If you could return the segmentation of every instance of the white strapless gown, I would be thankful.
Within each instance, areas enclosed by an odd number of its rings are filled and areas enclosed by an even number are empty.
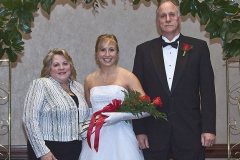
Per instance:
[[[100,133],[99,147],[98,152],[95,151],[93,145],[94,138],[94,133],[91,137],[91,142],[92,150],[88,145],[86,140],[83,140],[82,150],[80,155],[79,160],[144,160],[142,152],[139,148],[137,140],[135,135],[133,131],[131,123],[128,123],[124,121],[111,125],[102,127]],[[99,86],[93,87],[90,91],[90,99],[93,109],[93,113],[101,109],[105,106],[109,104],[114,99],[119,99],[124,100],[124,94],[122,91],[127,89],[117,85],[108,85],[106,86]]]

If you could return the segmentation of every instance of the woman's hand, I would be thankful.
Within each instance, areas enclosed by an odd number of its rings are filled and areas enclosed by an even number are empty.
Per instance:
[[[43,160],[57,160],[51,152],[46,153],[48,154],[43,155],[40,159]]]

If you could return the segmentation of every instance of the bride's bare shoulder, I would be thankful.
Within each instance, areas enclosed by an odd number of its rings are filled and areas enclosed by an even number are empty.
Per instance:
[[[89,74],[85,77],[85,80],[90,81],[96,78],[96,74],[98,74],[96,72],[98,71],[95,71]]]
[[[135,75],[132,72],[127,69],[122,67],[120,67],[120,71],[122,74],[123,75],[130,78],[130,77],[133,77]],[[131,76],[129,77],[129,76]]]
[[[95,81],[97,79],[96,76],[96,71],[93,72],[89,74],[85,77],[84,82],[87,86],[91,86]]]

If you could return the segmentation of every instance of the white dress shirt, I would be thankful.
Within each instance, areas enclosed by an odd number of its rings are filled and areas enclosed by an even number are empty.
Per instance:
[[[165,47],[163,47],[163,55],[165,68],[167,81],[168,82],[169,90],[171,90],[171,88],[173,80],[176,63],[178,50],[179,45],[178,46],[177,48],[175,48],[170,45],[169,45]],[[174,37],[172,41],[169,41],[166,37],[162,36],[162,39],[166,42],[170,43],[175,41],[178,37],[179,39],[180,34],[175,37]],[[178,43],[179,44],[179,41]]]

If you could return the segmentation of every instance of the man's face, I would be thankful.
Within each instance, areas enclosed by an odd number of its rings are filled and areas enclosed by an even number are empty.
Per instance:
[[[158,9],[157,12],[157,24],[163,36],[169,37],[168,36],[168,35],[175,36],[179,34],[180,32],[180,17],[178,9],[173,3],[169,2],[164,2],[166,3],[161,4]]]

